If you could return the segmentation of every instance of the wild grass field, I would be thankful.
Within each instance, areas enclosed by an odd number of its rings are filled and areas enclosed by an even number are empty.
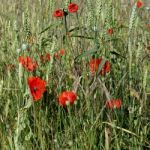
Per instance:
[[[146,150],[150,149],[150,2],[146,1],[133,0],[129,2],[118,0],[5,0],[0,0],[0,104],[0,150]]]

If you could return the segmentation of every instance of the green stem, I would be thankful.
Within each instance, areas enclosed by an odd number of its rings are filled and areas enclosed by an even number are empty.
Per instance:
[[[67,20],[65,15],[64,23],[65,21],[65,24],[66,36],[68,32],[67,24]]]

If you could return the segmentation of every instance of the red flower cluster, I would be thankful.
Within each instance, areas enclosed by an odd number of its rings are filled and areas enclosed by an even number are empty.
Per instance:
[[[99,65],[101,64],[102,60],[102,58],[93,58],[95,59],[91,59],[89,64],[90,66],[90,70],[92,74],[93,74],[98,71]],[[110,72],[110,65],[109,61],[106,61],[103,67],[102,68],[101,73],[100,71],[100,75],[105,75],[105,74]]]
[[[19,58],[19,62],[21,63],[23,67],[29,71],[31,71],[31,72],[35,70],[38,65],[37,64],[33,59],[28,56],[27,57],[21,56]]]
[[[71,91],[64,91],[66,92],[62,92],[59,96],[59,104],[62,106],[66,106],[67,104],[67,103],[71,105],[74,104],[75,101],[77,96],[76,93],[75,93]]]
[[[120,99],[115,99],[117,100],[111,99],[113,100],[107,100],[106,103],[106,107],[110,109],[117,108],[117,109],[121,108],[121,105],[122,103]]]
[[[59,18],[63,17],[64,15],[64,14],[63,10],[59,9],[55,11],[54,10],[53,16]]]
[[[38,77],[29,77],[28,80],[28,85],[32,96],[34,101],[37,101],[41,99],[43,94],[46,90],[46,82]]]
[[[68,10],[70,13],[74,13],[78,11],[78,5],[74,3],[70,3],[68,6]],[[57,18],[60,18],[64,16],[64,11],[62,9],[58,9],[54,11],[53,16]]]
[[[74,3],[70,3],[68,7],[68,11],[71,13],[74,13],[78,11],[78,5]]]
[[[42,63],[45,63],[50,61],[50,57],[51,57],[49,53],[46,53],[46,55],[41,55],[40,59]]]
[[[143,2],[140,0],[138,0],[136,4],[137,9],[138,8],[141,8],[143,6]]]
[[[59,59],[59,57],[63,56],[65,53],[66,52],[62,49],[60,50],[56,53],[54,55],[55,59]]]

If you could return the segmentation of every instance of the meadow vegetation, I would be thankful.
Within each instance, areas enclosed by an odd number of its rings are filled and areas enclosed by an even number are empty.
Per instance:
[[[18,0],[0,0],[1,3],[0,8],[0,150],[90,150],[150,150],[150,46],[150,7],[146,1],[138,1],[134,0],[132,4],[123,3],[119,0]],[[69,7],[70,3],[76,4]]]

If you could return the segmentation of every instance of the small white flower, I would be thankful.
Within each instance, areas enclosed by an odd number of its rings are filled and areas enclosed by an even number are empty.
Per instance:
[[[150,7],[145,7],[145,10],[149,11],[150,9]]]
[[[19,47],[16,51],[18,52],[16,53],[20,53],[21,51],[21,49]]]
[[[28,45],[26,44],[22,44],[21,48],[22,50],[26,50],[28,47]]]
[[[95,25],[93,28],[93,31],[97,32],[95,31],[97,31],[97,27]]]

